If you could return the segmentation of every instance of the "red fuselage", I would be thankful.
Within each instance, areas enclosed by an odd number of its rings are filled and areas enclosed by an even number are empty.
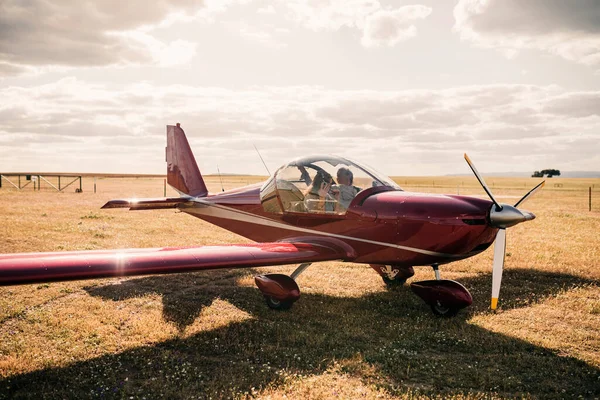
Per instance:
[[[427,194],[401,191],[387,186],[374,187],[362,191],[354,199],[344,215],[317,213],[297,213],[293,212],[273,213],[264,210],[260,200],[260,183],[196,199],[192,205],[179,205],[180,210],[257,242],[272,242],[301,237],[331,237],[341,240],[354,249],[355,257],[345,260],[360,263],[392,265],[402,267],[448,263],[480,253],[492,244],[498,229],[489,225],[488,218],[492,202],[487,200],[464,196]]]

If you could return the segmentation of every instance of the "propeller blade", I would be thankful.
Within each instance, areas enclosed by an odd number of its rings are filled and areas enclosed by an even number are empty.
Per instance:
[[[520,199],[514,206],[515,208],[526,201],[545,185],[545,181],[542,181],[541,183],[537,185]]]
[[[485,191],[496,206],[497,209],[500,210],[503,208],[494,197],[491,192],[491,191],[483,179],[466,153],[465,152],[464,157],[465,159],[468,164],[473,172]]]
[[[498,299],[500,290],[502,277],[506,248],[506,230],[500,228],[495,239],[492,278],[492,290],[491,309],[494,310],[497,308]]]

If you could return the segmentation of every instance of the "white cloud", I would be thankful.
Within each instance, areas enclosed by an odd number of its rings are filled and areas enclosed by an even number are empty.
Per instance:
[[[515,56],[519,50],[534,49],[551,53],[575,62],[591,66],[600,65],[600,3],[596,0],[580,0],[572,2],[556,0],[529,0],[525,2],[514,0],[460,0],[454,9],[455,24],[454,28],[464,40],[470,41],[481,47],[498,49],[510,58]]]
[[[384,45],[393,46],[399,42],[415,36],[417,28],[411,23],[417,20],[426,18],[431,12],[431,8],[420,5],[403,6],[395,9],[385,8],[376,0],[354,0],[350,1],[332,0],[322,0],[308,1],[294,0],[282,2],[287,6],[291,18],[307,28],[316,31],[337,31],[343,28],[352,28],[361,30],[363,34],[361,42],[365,47],[370,47]]]
[[[262,14],[274,14],[276,13],[275,9],[273,5],[269,4],[268,6],[260,8],[257,11],[257,13]]]
[[[120,37],[133,43],[139,43],[151,58],[154,64],[164,67],[183,65],[189,63],[196,53],[197,44],[192,42],[179,39],[165,43],[142,31],[138,30],[123,32],[117,32],[108,35]]]
[[[343,27],[357,28],[362,28],[366,17],[375,12],[381,10],[381,4],[376,0],[353,0],[349,1],[335,0],[315,0],[311,1],[297,0],[284,1],[294,19],[306,27],[315,31],[336,31]]]
[[[279,34],[283,34],[288,33],[284,30],[278,29],[271,27],[265,27],[264,29],[260,29],[246,24],[242,24],[240,28],[240,34],[244,39],[261,44],[262,45],[270,48],[279,49],[287,47],[287,44],[275,37],[276,36],[270,32],[273,32]]]
[[[202,169],[211,172],[218,163],[224,172],[264,173],[252,147],[253,143],[259,146],[271,169],[305,153],[336,153],[356,158],[390,174],[404,174],[466,172],[460,156],[465,150],[476,159],[481,171],[538,170],[541,163],[561,169],[596,170],[600,157],[588,148],[600,139],[600,91],[580,92],[568,91],[555,86],[507,85],[468,86],[442,90],[395,91],[333,90],[316,87],[262,87],[240,90],[180,85],[155,86],[148,84],[129,85],[117,90],[68,78],[51,84],[28,88],[12,87],[0,89],[3,102],[0,106],[0,170],[66,170],[120,172],[161,172],[164,168],[164,125],[180,122],[188,134]],[[19,138],[26,138],[27,148],[23,148]],[[28,159],[23,157],[24,153],[36,156]]]
[[[165,44],[150,35],[150,31],[161,23],[172,23],[179,18],[201,16],[223,11],[226,5],[215,6],[211,0],[205,8],[201,0],[161,0],[150,2],[135,0],[124,3],[113,1],[67,0],[54,1],[34,0],[25,2],[18,0],[7,0],[0,3],[0,75],[11,75],[52,66],[75,67],[156,63],[159,57],[162,65],[164,56],[169,58],[167,64],[172,65],[174,60],[185,62],[193,55],[194,49],[190,43],[179,39]]]
[[[418,5],[416,6],[405,6],[395,10],[380,10],[369,15],[366,19],[361,42],[365,47],[388,46],[393,46],[399,42],[410,38],[416,35],[416,27],[411,23],[419,19],[423,19],[430,15],[432,9],[428,7]]]
[[[162,40],[156,36],[159,30],[163,31],[179,22],[214,23],[219,15],[231,23],[231,17],[246,27],[240,30],[242,37],[277,49],[287,46],[275,35],[288,26],[279,26],[271,33],[267,25],[257,22],[255,18],[266,19],[292,20],[305,28],[317,31],[337,31],[344,27],[361,31],[364,45],[369,46],[384,44],[390,46],[415,35],[416,29],[410,22],[427,16],[430,9],[423,6],[406,6],[395,9],[385,8],[376,0],[315,0],[311,1],[297,0],[283,1],[260,8],[250,4],[250,0],[160,0],[149,3],[141,0],[128,1],[125,5],[117,1],[67,0],[5,0],[0,3],[0,77],[59,69],[98,66],[157,65],[166,66],[187,63],[195,54],[195,46],[191,40]]]

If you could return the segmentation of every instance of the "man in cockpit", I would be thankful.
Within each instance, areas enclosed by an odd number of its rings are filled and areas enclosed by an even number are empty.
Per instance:
[[[337,170],[337,180],[338,184],[331,188],[338,202],[338,211],[345,211],[358,192],[360,191],[360,188],[353,186],[353,174],[351,170],[345,167],[343,167]]]

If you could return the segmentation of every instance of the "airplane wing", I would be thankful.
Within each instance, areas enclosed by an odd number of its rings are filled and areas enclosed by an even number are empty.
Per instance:
[[[131,210],[140,210],[161,209],[176,208],[180,204],[186,203],[191,201],[190,199],[183,197],[179,197],[177,198],[163,198],[141,199],[134,199],[112,200],[109,201],[101,207],[102,209],[121,208],[128,208]]]
[[[224,268],[243,268],[345,259],[353,258],[353,250],[341,241],[329,238],[301,238],[284,242],[173,248],[156,248],[38,253],[0,254],[0,286],[35,283],[139,275],[175,273]]]

